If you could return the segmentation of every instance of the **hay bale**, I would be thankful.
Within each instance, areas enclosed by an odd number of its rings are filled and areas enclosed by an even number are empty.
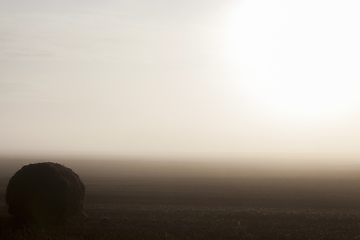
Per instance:
[[[49,162],[44,162],[24,166],[11,178],[7,187],[6,196],[6,202],[8,206],[8,212],[17,218],[29,222],[33,222],[37,224],[57,224],[64,221],[68,216],[73,215],[82,214],[85,191],[85,187],[77,174],[70,169],[60,164]]]

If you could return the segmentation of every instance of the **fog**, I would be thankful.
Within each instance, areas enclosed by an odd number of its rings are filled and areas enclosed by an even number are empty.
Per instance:
[[[94,172],[96,159],[111,174],[128,168],[130,173],[145,171],[154,175],[174,174],[183,176],[192,175],[237,176],[323,176],[341,174],[356,169],[360,155],[358,144],[360,133],[359,37],[356,33],[360,23],[360,5],[355,1],[338,2],[321,0],[311,1],[260,0],[192,1],[104,1],[103,5],[92,1],[74,3],[70,1],[52,2],[40,0],[30,4],[24,0],[5,2],[0,10],[0,155],[15,158],[65,161],[73,156],[94,167],[87,170],[80,164],[79,171]],[[108,163],[102,159],[113,159],[113,164]]]
[[[32,163],[48,161],[52,161],[60,163],[72,169],[85,179],[135,178],[145,178],[149,177],[156,178],[213,178],[217,179],[228,178],[257,178],[264,179],[268,178],[277,179],[360,179],[360,164],[355,164],[351,161],[341,163],[326,163],[322,162],[314,163],[314,161],[308,162],[298,160],[294,161],[285,161],[273,160],[265,162],[261,159],[203,159],[199,158],[195,159],[186,159],[174,158],[170,159],[162,158],[155,159],[147,158],[143,159],[139,158],[104,158],[100,159],[90,158],[78,158],[76,159],[68,157],[58,158],[26,158],[2,157],[0,160],[0,176],[3,178],[9,178],[18,170],[23,166]]]

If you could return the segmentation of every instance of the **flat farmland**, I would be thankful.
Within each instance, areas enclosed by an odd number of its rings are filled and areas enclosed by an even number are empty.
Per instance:
[[[0,188],[0,239],[300,239],[360,239],[360,179],[315,179],[293,178],[236,178],[214,177],[128,176],[124,177],[108,176],[93,176],[87,175],[82,178],[87,190],[84,210],[89,218],[85,220],[70,219],[65,226],[39,230],[16,226],[6,212],[5,199],[5,190],[9,178],[2,178]]]

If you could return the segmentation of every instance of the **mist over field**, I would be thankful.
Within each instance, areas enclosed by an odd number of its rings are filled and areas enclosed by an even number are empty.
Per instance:
[[[265,163],[263,159],[223,159],[139,158],[129,157],[125,158],[65,157],[8,157],[1,157],[0,166],[0,238],[5,240],[74,239],[103,239],[107,240],[122,239],[207,239],[254,239],[258,240],[289,239],[301,240],[306,238],[337,240],[358,239],[360,228],[358,222],[360,218],[360,168],[353,161],[331,164],[296,161],[292,165],[285,160],[269,160]],[[87,220],[69,219],[64,226],[48,227],[38,233],[37,228],[19,228],[7,211],[8,207],[5,200],[7,186],[12,175],[24,165],[44,161],[51,161],[61,163],[75,171],[83,182],[86,189],[84,205],[84,211],[88,216]]]
[[[300,1],[278,0],[176,0],[86,1],[13,0],[1,1],[0,16],[0,240],[63,240],[165,239],[170,240],[190,239],[263,240],[314,239],[339,240],[360,239],[360,70],[360,2],[356,0],[304,0]],[[78,174],[86,189],[84,202],[82,185],[78,201],[89,218],[56,220],[57,225],[42,229],[25,224],[9,213],[6,197],[9,181],[16,172],[26,165],[40,162],[53,162],[63,164]],[[51,179],[39,180],[37,173],[32,172],[12,190],[20,196],[13,209],[26,209],[24,216],[50,213],[40,207],[49,200],[51,206],[69,206],[57,196],[58,185],[63,187],[63,199],[69,199],[69,177],[54,187]],[[76,184],[82,182],[71,171],[67,171]],[[46,196],[38,201],[32,198],[40,193]],[[29,203],[21,206],[25,197]],[[44,189],[51,189],[51,197]],[[65,212],[65,208],[53,212]],[[44,166],[58,164],[38,164]]]
[[[62,157],[36,157],[30,158],[2,157],[0,163],[0,173],[2,177],[7,177],[11,176],[24,165],[37,162],[41,162],[54,161],[66,165],[75,171],[81,176],[85,178],[98,177],[106,178],[127,177],[170,177],[193,178],[274,178],[285,179],[289,178],[326,179],[360,179],[360,165],[351,161],[335,162],[328,163],[323,160],[313,161],[299,160],[293,161],[285,160],[276,160],[272,159],[265,161],[262,159],[239,159],[193,158],[189,159],[179,158],[144,158],[138,157],[116,158],[102,157],[104,158],[84,157],[80,158]]]

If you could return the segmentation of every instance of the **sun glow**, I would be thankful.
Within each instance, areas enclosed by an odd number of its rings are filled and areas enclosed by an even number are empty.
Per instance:
[[[358,29],[360,29],[360,3],[356,1],[340,1],[311,0],[299,1],[277,0],[273,1],[261,0],[249,0],[242,3],[231,15],[226,33],[227,51],[232,63],[243,72],[244,68],[248,73],[237,79],[235,83],[250,102],[259,109],[276,117],[288,120],[322,121],[353,113],[359,108],[360,73],[359,69],[360,57],[360,35]]]

